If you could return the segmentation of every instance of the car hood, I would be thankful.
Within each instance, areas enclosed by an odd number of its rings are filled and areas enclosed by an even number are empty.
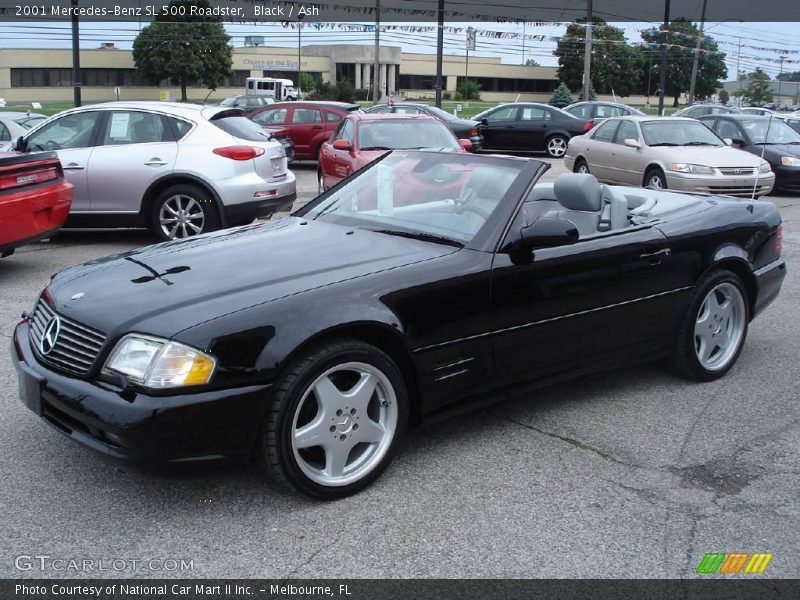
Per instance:
[[[752,153],[760,156],[763,148],[764,158],[772,162],[779,162],[782,156],[786,156],[791,157],[800,158],[800,145],[771,144],[764,147],[760,146],[752,146],[748,148]]]
[[[60,314],[113,336],[132,331],[167,337],[205,321],[250,307],[351,279],[439,257],[458,250],[454,247],[292,217],[275,221],[231,229],[184,240],[152,246],[100,259],[63,271],[54,278],[47,291]]]
[[[719,168],[724,167],[749,167],[758,168],[761,163],[760,158],[742,150],[730,147],[694,146],[683,146],[679,147],[650,147],[651,151],[663,158],[665,162],[676,162],[702,165]]]

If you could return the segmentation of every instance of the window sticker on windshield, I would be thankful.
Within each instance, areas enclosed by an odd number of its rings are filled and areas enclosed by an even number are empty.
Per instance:
[[[377,206],[379,215],[384,216],[393,216],[393,171],[391,167],[380,164],[377,167]]]
[[[113,113],[112,116],[109,137],[111,139],[126,139],[130,136],[128,134],[130,118],[130,113]]]

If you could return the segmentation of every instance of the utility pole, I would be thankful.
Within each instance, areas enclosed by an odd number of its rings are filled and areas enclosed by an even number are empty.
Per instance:
[[[380,58],[379,54],[380,50],[380,0],[376,0],[375,19],[375,39],[373,75],[373,105],[377,104],[379,101],[381,85],[380,76]]]
[[[526,23],[527,22],[523,21],[522,50],[522,59],[521,64],[525,66],[525,55],[526,47],[525,49],[526,39]]]
[[[72,68],[73,90],[73,100],[75,107],[80,107],[82,103],[81,92],[80,44],[78,10],[73,10],[71,18],[72,32]],[[72,9],[77,9],[78,5],[78,0],[71,0]]]
[[[435,82],[435,106],[441,109],[442,96],[443,45],[444,21],[444,0],[438,0],[438,7],[437,11],[438,15],[437,45],[436,77]]]
[[[698,38],[697,40],[691,78],[688,102],[690,105],[694,103],[695,98],[696,82],[699,66],[699,61],[702,45],[704,28],[707,4],[707,0],[703,0],[701,19]]]
[[[298,15],[298,42],[297,53],[298,63],[297,68],[298,76],[297,80],[298,100],[302,100],[301,77],[301,41],[302,21],[305,15],[302,13]]]
[[[467,92],[468,70],[469,53],[471,49],[475,51],[475,45],[476,41],[475,37],[476,33],[474,29],[468,26],[466,34],[466,40],[465,71],[464,88],[463,86],[464,94],[464,100],[468,102]]]
[[[664,116],[664,107],[666,90],[667,72],[667,59],[669,36],[670,1],[671,0],[665,0],[664,33],[665,38],[662,50],[660,73],[660,84],[659,109],[659,116]]]
[[[588,101],[590,96],[591,76],[591,60],[593,29],[593,0],[587,0],[587,14],[585,32],[584,65],[583,100]]]
[[[780,73],[778,77],[778,92],[776,102],[778,104],[778,108],[780,108],[781,100],[782,85],[782,81],[783,65],[786,58],[783,54],[780,57]]]

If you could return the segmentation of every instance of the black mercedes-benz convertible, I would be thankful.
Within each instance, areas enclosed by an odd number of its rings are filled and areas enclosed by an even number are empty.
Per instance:
[[[393,151],[285,218],[144,248],[73,267],[55,275],[16,328],[12,347],[23,403],[57,430],[104,454],[143,467],[163,467],[221,459],[253,459],[269,478],[322,498],[342,497],[370,485],[388,465],[408,426],[504,395],[599,370],[665,358],[679,375],[705,382],[722,376],[736,363],[752,319],[777,296],[787,269],[781,254],[781,219],[774,205],[764,202],[600,185],[591,175],[563,174],[553,183],[536,183],[548,166],[536,160],[430,151]]]

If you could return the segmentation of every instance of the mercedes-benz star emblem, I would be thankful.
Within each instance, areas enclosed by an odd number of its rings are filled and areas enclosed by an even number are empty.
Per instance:
[[[55,316],[46,325],[39,344],[39,349],[43,355],[48,355],[55,347],[60,331],[60,321],[59,317]]]

